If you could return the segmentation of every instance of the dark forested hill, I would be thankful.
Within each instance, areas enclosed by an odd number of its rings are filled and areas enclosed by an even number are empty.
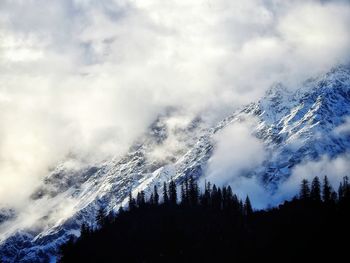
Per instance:
[[[301,183],[300,195],[291,201],[287,201],[278,207],[263,211],[253,211],[248,197],[243,201],[233,194],[229,186],[221,188],[207,184],[201,195],[197,185],[191,178],[182,185],[180,203],[177,199],[177,189],[173,182],[165,186],[165,191],[161,194],[164,201],[160,203],[157,188],[146,202],[143,191],[139,193],[136,199],[130,196],[128,211],[121,209],[117,215],[105,215],[102,208],[96,220],[98,226],[95,230],[84,224],[81,231],[81,237],[76,240],[71,240],[61,248],[61,262],[238,262],[263,261],[295,262],[308,260],[327,259],[334,263],[337,258],[347,257],[349,242],[350,185],[346,176],[340,185],[337,193],[331,188],[326,177],[322,182],[316,177],[311,184],[305,180]]]

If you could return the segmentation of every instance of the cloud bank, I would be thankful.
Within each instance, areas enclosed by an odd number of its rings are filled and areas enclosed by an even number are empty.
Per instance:
[[[292,86],[305,78],[324,71],[336,64],[349,62],[350,25],[350,5],[348,1],[254,0],[237,1],[221,0],[172,1],[150,0],[137,1],[129,0],[55,0],[51,1],[37,0],[30,1],[2,0],[0,4],[0,205],[21,205],[48,170],[67,156],[72,155],[91,162],[122,154],[136,137],[141,134],[157,115],[169,106],[185,109],[189,116],[209,111],[214,118],[218,118],[234,108],[260,97],[273,82],[281,81]]]
[[[270,195],[262,185],[260,179],[248,173],[253,169],[261,165],[266,158],[266,154],[263,143],[252,134],[252,131],[256,125],[256,120],[248,118],[239,122],[235,122],[217,133],[214,137],[215,149],[213,155],[209,160],[205,178],[203,180],[207,180],[219,186],[224,185],[230,185],[234,193],[243,198],[248,194],[256,208],[263,208],[270,200]]]
[[[292,174],[285,182],[281,184],[277,193],[276,192],[275,200],[284,200],[289,199],[296,195],[300,188],[300,184],[301,180],[306,179],[311,182],[314,177],[318,176],[322,181],[324,176],[327,176],[333,188],[337,191],[339,184],[342,180],[344,176],[349,175],[348,171],[349,171],[350,154],[348,153],[337,157],[336,159],[331,159],[327,156],[323,156],[320,160],[316,161],[311,161],[305,162],[299,165],[294,168]]]
[[[255,119],[248,118],[239,122],[235,122],[217,133],[213,138],[215,147],[212,157],[209,159],[205,177],[202,178],[201,185],[204,185],[205,180],[209,181],[218,185],[230,185],[234,193],[244,199],[248,194],[255,209],[262,209],[277,205],[298,195],[300,188],[301,181],[306,178],[310,183],[317,175],[322,181],[325,175],[328,177],[330,183],[336,191],[344,176],[349,176],[350,153],[345,153],[334,158],[324,155],[319,160],[307,160],[293,167],[290,176],[280,183],[274,191],[270,191],[265,188],[260,177],[250,172],[259,166],[269,157],[264,148],[263,143],[252,134],[256,125]],[[343,124],[335,129],[335,132],[348,132],[348,119]]]

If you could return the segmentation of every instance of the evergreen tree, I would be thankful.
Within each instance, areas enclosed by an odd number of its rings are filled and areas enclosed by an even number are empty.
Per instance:
[[[338,189],[338,200],[341,201],[343,200],[344,196],[343,188],[343,184],[341,183],[340,182]]]
[[[172,205],[176,205],[177,203],[177,191],[175,182],[172,179],[169,184],[169,200]]]
[[[228,186],[226,191],[227,193],[227,206],[231,211],[231,209],[233,206],[233,194],[232,190],[230,186]]]
[[[159,198],[158,189],[156,185],[154,187],[154,191],[153,195],[154,199],[154,204],[157,206],[159,203]]]
[[[227,190],[225,186],[222,188],[222,208],[225,209],[228,207],[228,201]]]
[[[244,205],[242,199],[240,199],[239,202],[239,214],[242,215],[244,214]]]
[[[146,200],[145,193],[142,189],[141,194],[141,204],[144,205],[146,204]]]
[[[311,200],[319,202],[320,200],[321,202],[321,186],[319,178],[317,176],[312,180],[311,187],[310,196]]]
[[[164,182],[163,185],[163,200],[164,204],[168,204],[169,200],[167,186],[166,182]]]
[[[214,184],[212,189],[211,196],[211,204],[213,208],[217,209],[219,205],[218,204],[218,190],[215,184]]]
[[[155,206],[145,205],[144,209],[136,209],[132,211],[124,211],[121,206],[117,215],[110,213],[109,217],[114,219],[105,221],[106,217],[105,209],[100,208],[96,221],[100,222],[98,227],[92,231],[87,223],[81,225],[81,236],[76,239],[71,239],[61,247],[61,254],[58,260],[63,263],[78,262],[110,262],[117,255],[120,262],[181,262],[187,259],[193,259],[197,262],[225,262],[230,256],[233,262],[243,262],[262,261],[277,255],[280,259],[288,252],[293,262],[301,258],[314,261],[319,259],[315,252],[322,247],[322,252],[317,255],[329,259],[341,251],[346,251],[348,245],[343,239],[349,236],[348,226],[350,210],[346,197],[349,186],[348,178],[342,181],[340,187],[343,198],[343,202],[335,202],[337,198],[336,193],[332,190],[326,177],[321,187],[323,200],[330,200],[331,206],[315,202],[302,202],[296,197],[276,207],[260,211],[255,213],[248,196],[242,201],[234,194],[229,186],[221,188],[206,183],[204,192],[199,194],[200,205],[188,206],[167,205]],[[188,187],[188,196],[196,187],[189,180]],[[144,193],[140,192],[137,199],[138,205],[143,203]],[[310,198],[310,189],[301,191],[306,199]],[[171,186],[165,185],[170,203]],[[261,253],[268,251],[271,247],[279,248],[271,253]],[[308,188],[308,181],[301,184],[302,188]],[[131,205],[135,201],[130,193],[129,197]],[[184,196],[186,187],[184,182],[183,187]],[[154,201],[154,191],[150,199]],[[136,254],[134,243],[138,249]],[[312,186],[317,188],[317,182]]]
[[[253,211],[251,203],[249,198],[247,195],[244,205],[244,214],[245,216],[250,217],[253,213]]]
[[[100,207],[97,213],[96,218],[96,222],[98,227],[100,228],[104,226],[106,222],[106,213],[104,208],[102,207]]]
[[[201,205],[205,206],[203,207],[207,207],[209,206],[210,194],[210,183],[209,186],[205,180],[204,189],[205,189],[204,192],[205,193],[200,196],[200,201]]]
[[[137,207],[141,207],[142,205],[141,197],[141,193],[139,192],[138,191],[136,199],[136,203]]]
[[[142,191],[137,194],[136,203],[138,207],[144,207],[145,203],[145,195],[144,191]]]
[[[332,198],[331,197],[332,192],[332,188],[330,184],[329,183],[327,176],[325,176],[323,181],[322,194],[322,198],[325,203],[330,203]]]
[[[120,215],[124,214],[125,211],[124,210],[123,206],[120,206],[118,210],[118,215]]]
[[[350,199],[350,187],[349,180],[348,176],[345,176],[339,186],[338,193],[338,197],[339,201],[343,203],[344,202],[348,202]]]
[[[240,209],[240,202],[238,197],[235,193],[232,198],[232,212],[233,212],[238,215],[239,215],[241,210]]]
[[[152,205],[154,205],[154,195],[152,192],[149,199],[149,204]]]
[[[350,187],[349,180],[348,176],[345,176],[343,179],[343,192],[344,198],[347,198],[345,199],[349,198],[350,192]]]
[[[333,204],[337,203],[338,197],[337,198],[337,193],[333,190],[331,194],[331,201]]]
[[[187,196],[185,188],[185,183],[182,183],[181,186],[181,205],[185,205],[186,204]]]
[[[219,186],[218,189],[214,183],[213,188],[211,198],[212,207],[217,210],[220,210],[222,207],[222,192]]]
[[[301,184],[300,195],[300,199],[305,200],[309,199],[310,195],[310,190],[309,181],[307,179],[303,179]]]
[[[134,210],[136,207],[136,200],[132,197],[132,193],[130,190],[129,195],[129,210]]]
[[[193,206],[198,204],[199,196],[199,188],[197,182],[193,179],[192,175],[189,179],[188,193],[189,203]]]
[[[89,236],[90,232],[91,232],[89,226],[85,223],[84,222],[81,226],[81,231],[80,231],[82,239],[83,238],[84,238],[88,236]]]
[[[187,177],[186,176],[184,183],[184,194],[185,198],[184,200],[184,204],[188,205],[189,203],[189,181]]]
[[[222,195],[222,191],[220,187],[218,187],[216,202],[216,206],[218,209],[222,209],[222,199],[223,201]]]
[[[105,224],[112,224],[115,218],[115,213],[112,211],[111,210],[105,218]]]

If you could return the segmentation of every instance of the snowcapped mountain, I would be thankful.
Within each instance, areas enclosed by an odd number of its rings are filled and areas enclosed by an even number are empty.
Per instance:
[[[308,80],[300,89],[288,90],[281,84],[274,85],[262,99],[238,110],[212,126],[207,125],[200,117],[191,120],[184,126],[173,125],[177,112],[170,110],[158,118],[143,137],[138,140],[124,157],[114,159],[91,165],[82,164],[72,157],[54,169],[44,180],[41,186],[32,196],[32,209],[41,212],[39,217],[31,220],[24,220],[11,209],[5,208],[0,210],[0,256],[6,262],[41,262],[54,261],[58,246],[73,236],[79,235],[80,224],[85,221],[93,223],[98,209],[103,207],[110,211],[116,210],[127,202],[128,193],[132,190],[136,193],[141,190],[149,191],[155,185],[159,186],[172,177],[179,183],[187,176],[201,177],[205,172],[206,167],[215,147],[213,135],[233,123],[239,122],[250,116],[256,119],[257,123],[252,133],[264,144],[267,154],[266,160],[257,168],[252,169],[246,176],[257,176],[269,191],[273,191],[276,186],[291,174],[292,168],[306,160],[316,160],[325,154],[333,158],[347,152],[350,148],[350,135],[335,133],[335,129],[344,123],[347,116],[350,116],[350,66],[338,66],[323,76]]]

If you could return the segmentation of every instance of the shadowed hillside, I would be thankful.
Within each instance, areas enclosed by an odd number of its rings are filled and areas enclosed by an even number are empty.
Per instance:
[[[156,186],[150,197],[146,201],[144,192],[140,192],[135,199],[130,194],[128,211],[120,209],[118,215],[105,215],[102,208],[96,218],[98,229],[91,229],[88,225],[83,224],[80,238],[76,240],[72,239],[61,248],[61,262],[210,262],[245,262],[255,260],[283,261],[312,260],[320,258],[333,260],[345,256],[348,244],[345,239],[349,237],[350,185],[346,176],[335,193],[326,176],[321,183],[319,178],[315,177],[311,184],[306,180],[302,180],[299,196],[275,208],[263,211],[254,211],[248,197],[243,201],[233,194],[230,187],[218,187],[207,183],[202,194],[195,181],[190,178],[182,183],[180,195],[174,182],[164,186],[164,192],[159,194]],[[179,203],[176,196],[181,196]],[[160,194],[163,201],[159,201]]]

